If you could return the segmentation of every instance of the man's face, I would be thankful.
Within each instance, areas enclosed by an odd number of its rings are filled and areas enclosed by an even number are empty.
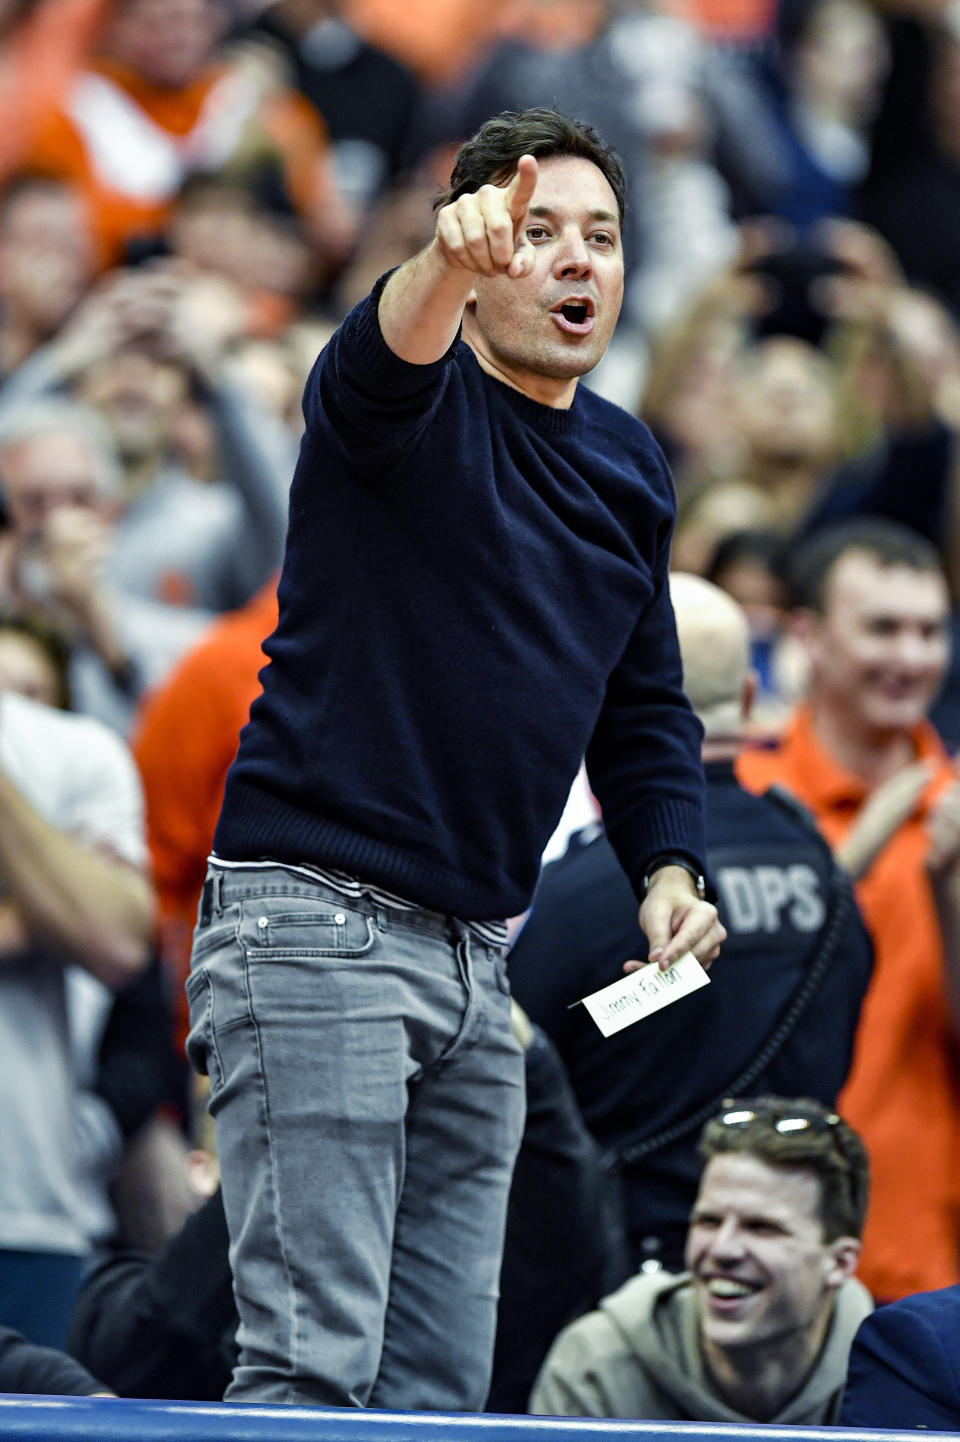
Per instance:
[[[0,298],[15,317],[22,318],[42,334],[51,335],[56,331],[87,288],[94,271],[94,252],[89,220],[81,195],[69,186],[52,183],[33,185],[10,199],[0,223]]]
[[[192,82],[207,63],[224,28],[225,12],[214,0],[123,0],[107,32],[107,47],[112,55],[148,81],[162,88],[178,89]]]
[[[848,1274],[836,1259],[837,1244],[825,1244],[819,1212],[821,1183],[812,1169],[794,1165],[773,1167],[747,1153],[721,1153],[708,1160],[691,1217],[686,1246],[686,1266],[692,1275],[702,1339],[707,1351],[767,1347],[795,1336],[799,1347],[825,1325],[836,1289]]]
[[[11,529],[24,541],[35,542],[42,536],[49,515],[57,508],[66,506],[97,511],[103,509],[103,497],[98,481],[95,460],[83,438],[64,431],[35,436],[10,446],[0,456],[0,469],[4,501]]]
[[[827,581],[824,615],[811,621],[807,639],[815,699],[820,699],[860,731],[889,732],[913,726],[922,719],[941,684],[949,657],[947,585],[938,571],[923,572],[903,565],[881,566],[866,553],[851,551],[840,558]]]
[[[593,163],[583,158],[553,157],[540,162],[538,178],[523,227],[536,252],[533,273],[520,279],[477,276],[466,329],[471,345],[507,380],[545,404],[570,403],[577,379],[598,364],[607,347],[619,315],[623,294],[623,258],[616,200],[608,181]]]
[[[735,411],[737,422],[755,460],[761,463],[790,464],[815,462],[828,457],[836,442],[836,403],[828,364],[815,348],[800,340],[774,336],[754,346],[744,372],[737,385]]]
[[[186,379],[182,370],[155,358],[144,350],[129,346],[121,352],[91,365],[84,373],[78,388],[79,398],[100,412],[110,429],[118,451],[125,461],[135,460],[164,448],[186,389]]]

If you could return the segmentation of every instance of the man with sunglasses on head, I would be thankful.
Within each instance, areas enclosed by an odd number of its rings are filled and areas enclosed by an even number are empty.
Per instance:
[[[548,1356],[533,1391],[529,1410],[538,1414],[640,1418],[646,1420],[819,1425],[836,1421],[852,1338],[873,1303],[855,1276],[868,1192],[868,1160],[861,1140],[844,1121],[815,1102],[767,1098],[728,1102],[703,1131],[700,1149],[706,1161],[688,1229],[685,1273],[642,1272],[561,1333]]]

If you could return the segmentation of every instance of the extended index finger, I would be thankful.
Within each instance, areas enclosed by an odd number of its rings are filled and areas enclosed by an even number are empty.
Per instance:
[[[532,155],[526,154],[519,158],[516,172],[506,188],[505,196],[510,215],[515,224],[520,222],[525,214],[537,182],[538,174],[538,162]]]

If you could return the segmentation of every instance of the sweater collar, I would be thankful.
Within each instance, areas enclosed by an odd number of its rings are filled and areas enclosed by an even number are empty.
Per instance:
[[[582,383],[578,383],[573,402],[569,408],[556,408],[537,402],[520,391],[491,375],[480,364],[472,350],[466,342],[461,342],[462,350],[470,357],[470,361],[482,375],[484,383],[497,405],[508,407],[523,423],[549,434],[564,434],[579,426],[582,413]]]

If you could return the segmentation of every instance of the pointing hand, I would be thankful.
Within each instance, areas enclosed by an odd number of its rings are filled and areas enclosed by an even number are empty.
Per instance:
[[[448,264],[486,276],[506,275],[513,279],[521,278],[533,272],[534,248],[523,234],[523,225],[538,176],[538,163],[532,155],[520,156],[513,177],[504,185],[485,184],[475,193],[466,194],[439,210],[436,227],[436,239]]]

